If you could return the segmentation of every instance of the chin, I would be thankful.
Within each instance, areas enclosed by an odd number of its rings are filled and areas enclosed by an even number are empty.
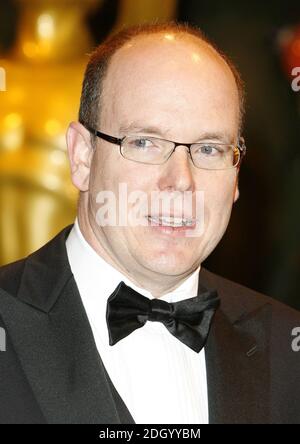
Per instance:
[[[154,272],[164,275],[171,275],[175,276],[185,274],[191,270],[194,266],[194,262],[190,257],[186,257],[186,255],[180,255],[180,256],[172,254],[161,254],[159,255],[150,255],[144,258],[143,262],[145,267]]]

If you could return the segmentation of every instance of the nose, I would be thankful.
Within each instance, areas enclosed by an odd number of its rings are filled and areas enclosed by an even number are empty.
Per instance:
[[[166,163],[162,165],[162,170],[159,181],[159,188],[162,190],[178,191],[182,192],[187,191],[194,191],[195,187],[193,175],[193,166],[188,149],[189,148],[181,145],[176,147],[170,158],[168,159]]]

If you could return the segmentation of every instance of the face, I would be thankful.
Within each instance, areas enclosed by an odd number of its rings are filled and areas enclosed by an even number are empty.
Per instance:
[[[223,235],[228,224],[233,203],[238,195],[236,169],[212,171],[195,168],[185,147],[179,146],[166,163],[159,165],[137,163],[122,157],[117,145],[98,139],[96,148],[92,153],[86,148],[89,158],[85,165],[84,173],[78,174],[79,169],[73,169],[73,181],[83,193],[89,226],[92,231],[96,250],[104,249],[114,263],[120,268],[135,276],[156,281],[173,276],[186,276],[198,266],[214,249]],[[192,37],[181,39],[168,35],[140,37],[119,50],[113,57],[104,82],[101,117],[97,130],[119,138],[131,134],[163,138],[174,141],[188,143],[206,141],[237,143],[239,113],[238,94],[233,76],[226,64],[213,50]],[[153,226],[110,226],[100,227],[96,220],[98,209],[97,194],[105,189],[114,192],[118,208],[120,183],[126,184],[128,196],[135,191],[140,191],[150,198],[152,192],[179,196],[188,191],[193,197],[193,216],[195,216],[196,191],[202,191],[204,200],[204,228],[200,236],[185,235],[187,230]],[[142,217],[156,216],[148,205],[142,209]],[[132,210],[132,204],[128,203],[128,212]],[[85,140],[84,129],[80,128]]]

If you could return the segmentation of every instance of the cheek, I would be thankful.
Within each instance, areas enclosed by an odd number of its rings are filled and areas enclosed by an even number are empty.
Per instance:
[[[116,149],[114,146],[110,147],[99,145],[96,150],[93,160],[90,179],[90,193],[94,195],[101,191],[107,190],[115,192],[116,186],[121,179],[122,171],[124,169],[120,168],[120,158],[117,146]]]
[[[233,203],[233,194],[234,186],[233,186],[229,188],[227,188],[223,187],[218,189],[214,192],[208,191],[210,192],[205,193],[206,199],[206,203],[208,207],[213,208],[217,211],[221,210],[225,210],[227,208],[231,208],[231,207]]]
[[[223,225],[228,222],[232,207],[236,180],[236,173],[225,175],[223,171],[222,174],[217,173],[217,177],[211,178],[204,190],[204,198],[205,220],[208,225]]]
[[[122,221],[126,220],[130,226],[127,214],[128,212],[133,218],[137,218],[141,215],[148,214],[148,203],[147,197],[155,182],[153,171],[149,173],[149,168],[143,168],[143,165],[128,161],[120,156],[106,155],[99,156],[99,153],[95,158],[91,177],[89,195],[90,203],[96,212],[101,206],[99,202],[104,202],[102,197],[104,191],[108,197],[102,205],[107,207],[112,204],[111,214],[116,214],[117,220],[122,216]]]
[[[120,185],[122,184],[122,189],[127,189],[128,198],[130,195],[133,201],[140,195],[147,197],[149,193],[155,189],[157,171],[156,171],[150,166],[141,164],[127,160],[123,158],[119,158],[117,162],[109,165],[109,175],[105,175],[107,183],[111,184],[114,190],[118,190]],[[122,196],[118,197],[122,199]]]

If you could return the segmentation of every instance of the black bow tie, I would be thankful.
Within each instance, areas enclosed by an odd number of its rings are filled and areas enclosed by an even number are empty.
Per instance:
[[[148,299],[128,286],[122,281],[108,299],[106,317],[109,334],[109,344],[113,345],[131,333],[138,328],[142,327],[147,321],[157,321],[163,323],[170,333],[186,345],[198,353],[204,347],[209,331],[213,316],[220,303],[219,298],[216,291],[206,291],[195,297],[177,302],[171,303],[158,299]]]

